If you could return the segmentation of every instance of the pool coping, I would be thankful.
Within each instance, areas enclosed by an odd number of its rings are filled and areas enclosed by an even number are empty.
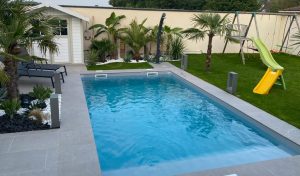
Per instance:
[[[152,69],[146,69],[124,70],[112,70],[90,71],[84,72],[80,74],[82,75],[100,73],[106,74],[123,73],[131,73],[150,72],[154,71],[161,72],[171,72],[176,75],[192,84],[201,89],[214,99],[216,99],[238,111],[239,111],[248,117],[262,125],[268,128],[268,130],[272,131],[299,146],[300,146],[300,130],[284,121],[243,100],[235,96],[230,94],[223,90],[189,73],[176,67],[169,63],[165,63],[155,64],[151,64],[155,67]],[[254,163],[246,164],[235,166],[202,171],[192,174],[193,175],[205,175],[210,174],[211,171],[217,173],[219,176],[222,170],[227,173],[230,168],[237,171],[238,173],[239,167],[244,168],[249,166],[249,169],[254,166],[255,167],[259,167],[254,164],[265,165],[262,163],[267,163],[267,164],[271,162],[285,164],[289,162],[293,162],[294,158],[298,168],[300,165],[300,156],[298,155],[292,157],[273,160],[263,161]],[[270,171],[270,166],[266,174],[270,174],[275,175]],[[292,172],[288,169],[288,173]],[[246,172],[244,169],[242,173]],[[191,175],[189,174],[182,174],[185,175]],[[276,167],[272,169],[276,169]]]

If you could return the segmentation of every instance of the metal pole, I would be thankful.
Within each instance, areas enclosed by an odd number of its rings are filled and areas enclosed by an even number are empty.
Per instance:
[[[161,55],[160,47],[161,39],[162,32],[163,22],[166,17],[166,15],[164,12],[161,17],[158,30],[157,37],[157,50],[155,58],[157,64],[158,62],[159,64],[159,60]]]
[[[300,34],[300,26],[296,13],[295,15],[295,20]]]
[[[241,35],[241,28],[239,18],[239,12],[237,12],[237,18],[238,30],[239,38],[241,55],[243,64],[245,64],[245,58],[243,50],[242,42]]]
[[[290,30],[292,26],[294,19],[295,21],[295,16],[293,16],[288,29],[283,41],[281,46],[280,51],[281,52],[285,43],[290,32]]]
[[[250,21],[247,28],[245,35],[245,39],[246,38],[249,32],[252,22],[254,17],[252,13]],[[244,46],[245,40],[243,40],[242,44],[242,48]],[[241,50],[238,52],[241,53]]]
[[[228,43],[228,41],[230,40],[226,39],[225,45],[223,49],[223,53],[224,53],[227,47]],[[236,19],[236,12],[232,23],[233,25]]]
[[[255,23],[256,29],[257,37],[260,38],[259,30],[256,17],[256,13],[253,13]]]

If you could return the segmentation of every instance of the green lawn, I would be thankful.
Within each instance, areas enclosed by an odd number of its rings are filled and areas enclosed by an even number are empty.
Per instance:
[[[214,54],[212,58],[212,67],[211,72],[208,73],[204,72],[204,63],[205,55],[189,55],[189,59],[188,72],[202,79],[215,85],[220,88],[225,89],[226,85],[227,75],[229,71],[237,72],[239,75],[237,96],[242,99],[247,101],[256,106],[293,125],[300,128],[300,57],[283,54],[275,54],[273,55],[276,61],[286,69],[283,72],[287,88],[286,92],[279,86],[274,85],[269,94],[267,95],[258,95],[251,92],[262,77],[267,69],[267,67],[262,63],[257,54],[246,54],[246,65],[242,65],[241,60],[238,54]],[[170,62],[179,68],[180,62]]]
[[[109,70],[126,69],[144,69],[153,68],[150,64],[146,62],[140,63],[128,63],[122,62],[118,62],[116,63],[112,63],[103,65],[87,66],[87,70]]]

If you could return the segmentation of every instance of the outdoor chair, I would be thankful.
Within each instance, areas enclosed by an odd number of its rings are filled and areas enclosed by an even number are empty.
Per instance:
[[[42,70],[55,71],[59,70],[61,68],[65,69],[64,70],[65,75],[67,75],[67,70],[65,65],[59,64],[48,64],[47,60],[42,58],[40,58],[36,56],[30,56],[33,60],[28,61],[22,63],[27,63],[27,68],[32,70],[36,70],[38,69]],[[29,56],[29,54],[26,49],[22,47],[20,55],[23,56]],[[39,60],[41,63],[39,64],[35,63],[34,59],[35,60]],[[42,61],[45,61],[45,64],[42,63]]]
[[[29,77],[33,77],[50,78],[51,80],[52,86],[54,89],[54,78],[55,74],[59,73],[64,84],[64,79],[63,72],[50,71],[44,70],[35,70],[29,69],[25,66],[23,64],[19,64],[18,72],[18,76],[21,77],[25,77],[23,76]]]

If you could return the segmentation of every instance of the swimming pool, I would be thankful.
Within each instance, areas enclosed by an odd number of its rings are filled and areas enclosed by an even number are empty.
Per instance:
[[[298,154],[298,150],[290,144],[266,129],[252,123],[250,119],[242,114],[226,107],[221,103],[214,100],[201,90],[171,73],[158,73],[158,75],[145,73],[122,75],[117,74],[101,75],[97,78],[93,75],[82,77],[83,84],[99,158],[103,176],[118,175],[141,175],[173,175],[254,162],[292,156]]]

